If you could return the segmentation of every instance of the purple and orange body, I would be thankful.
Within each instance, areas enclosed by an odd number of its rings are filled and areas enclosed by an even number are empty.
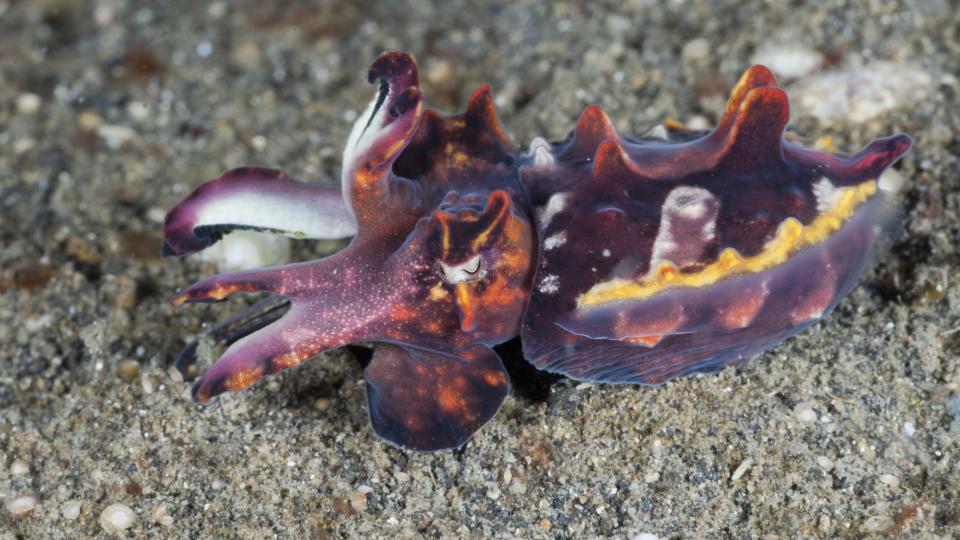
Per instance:
[[[655,385],[689,373],[716,371],[754,357],[827,315],[854,286],[871,259],[899,230],[900,175],[883,173],[911,147],[910,137],[900,134],[876,140],[855,155],[836,155],[828,139],[811,150],[784,139],[790,110],[787,96],[764,66],[751,67],[734,88],[717,127],[705,134],[658,126],[642,137],[620,135],[600,107],[587,107],[568,139],[555,143],[536,137],[525,152],[517,149],[499,123],[488,85],[475,90],[464,113],[446,116],[424,106],[416,63],[408,53],[384,52],[368,71],[377,94],[352,128],[343,153],[341,187],[299,182],[274,169],[238,168],[202,185],[167,214],[164,255],[186,255],[206,248],[234,229],[264,230],[299,238],[352,238],[344,249],[320,260],[213,276],[184,289],[173,303],[222,301],[235,292],[271,292],[289,308],[280,314],[271,303],[258,324],[243,324],[220,359],[194,384],[193,397],[204,404],[224,392],[245,389],[263,377],[300,364],[326,350],[360,342],[374,346],[364,373],[373,432],[392,444],[417,451],[460,447],[493,416],[509,392],[509,377],[494,346],[520,337],[524,359],[540,369],[585,381]]]

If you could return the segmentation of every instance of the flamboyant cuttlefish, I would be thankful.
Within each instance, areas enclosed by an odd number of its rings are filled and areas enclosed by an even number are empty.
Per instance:
[[[249,326],[193,387],[194,398],[203,403],[224,392],[245,389],[264,376],[298,365],[322,351],[360,341],[374,344],[374,354],[364,372],[371,421],[376,434],[403,448],[434,450],[460,446],[497,411],[508,392],[508,375],[493,346],[520,335],[524,357],[538,368],[588,382],[658,384],[683,374],[721,369],[754,356],[825,316],[851,289],[878,245],[897,229],[896,194],[901,186],[880,174],[910,148],[910,137],[901,134],[877,140],[847,158],[787,142],[788,99],[764,66],[751,67],[736,85],[716,129],[703,134],[661,126],[638,138],[618,134],[600,107],[587,107],[569,138],[556,144],[536,137],[525,152],[517,151],[498,122],[488,85],[475,90],[463,115],[445,116],[425,107],[412,56],[387,51],[370,66],[369,81],[379,86],[375,97],[352,128],[343,154],[342,189],[298,182],[278,170],[238,168],[200,186],[166,216],[164,254],[183,255],[204,249],[232,229],[266,230],[301,238],[353,238],[345,249],[321,260],[209,277],[187,288],[173,302],[220,301],[237,292],[269,291],[289,300],[289,310],[274,323]]]

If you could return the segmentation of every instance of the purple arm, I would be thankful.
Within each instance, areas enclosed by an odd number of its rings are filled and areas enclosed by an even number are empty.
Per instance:
[[[213,244],[225,233],[238,229],[264,230],[298,238],[320,238],[331,239],[351,237],[356,234],[356,224],[343,200],[340,187],[303,183],[288,177],[283,171],[261,168],[239,168],[228,171],[218,178],[203,184],[167,214],[164,228],[165,242],[163,248],[163,255],[184,255],[199,251]]]

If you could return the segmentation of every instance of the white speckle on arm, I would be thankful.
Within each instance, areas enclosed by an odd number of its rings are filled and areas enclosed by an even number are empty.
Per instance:
[[[555,164],[555,159],[552,153],[550,143],[541,137],[535,137],[531,142],[528,152],[533,158],[533,166],[546,166]]]
[[[823,177],[812,185],[812,192],[816,199],[817,211],[822,213],[833,208],[837,200],[839,192],[836,188],[826,177]]]
[[[566,209],[570,193],[566,192],[554,193],[548,200],[547,204],[537,211],[538,224],[541,231],[545,230],[556,215]]]
[[[566,231],[560,231],[548,237],[544,241],[544,250],[547,251],[554,249],[563,245],[566,243],[567,239]]]
[[[541,281],[538,289],[541,293],[548,294],[552,294],[556,293],[559,289],[559,279],[557,275],[550,274],[544,277]]]

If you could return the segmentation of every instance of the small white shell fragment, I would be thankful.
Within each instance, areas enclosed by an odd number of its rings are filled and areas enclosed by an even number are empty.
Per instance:
[[[127,113],[136,120],[141,121],[146,119],[150,113],[150,109],[145,103],[138,101],[132,101],[127,107]]]
[[[64,503],[61,507],[61,515],[66,519],[72,521],[78,518],[80,514],[82,506],[80,501],[76,500],[71,500]]]
[[[133,526],[136,520],[136,514],[127,505],[116,503],[108,506],[104,509],[100,517],[100,523],[103,528],[109,532],[114,533],[119,533]]]
[[[120,147],[136,138],[137,132],[128,126],[104,124],[97,127],[97,135],[102,138],[108,147],[115,149]]]
[[[711,50],[711,46],[710,42],[703,38],[696,38],[686,43],[683,47],[681,53],[684,59],[691,62],[695,62],[702,61],[708,58]]]
[[[888,516],[882,515],[880,516],[872,516],[866,519],[861,527],[861,532],[874,533],[885,531],[893,527],[894,525],[894,520]]]
[[[146,217],[152,222],[158,224],[163,224],[166,214],[166,210],[156,206],[154,206],[149,208],[146,212]]]
[[[31,513],[39,504],[39,500],[34,495],[25,495],[13,499],[6,502],[5,506],[7,511],[14,517],[24,517]]]
[[[814,423],[817,419],[817,413],[807,404],[799,404],[794,409],[794,415],[798,422],[803,423]]]
[[[15,477],[26,476],[30,471],[29,465],[25,461],[17,459],[11,463],[10,468],[10,474]]]
[[[24,137],[16,139],[13,145],[13,149],[16,154],[21,154],[25,153],[29,151],[33,148],[35,144],[35,139],[28,137]]]
[[[878,185],[881,190],[893,194],[897,194],[904,190],[907,182],[901,173],[895,169],[891,168],[887,168],[880,176],[878,181]]]
[[[824,62],[824,56],[819,52],[801,44],[791,44],[771,44],[760,49],[751,57],[751,63],[765,65],[778,77],[788,79],[796,79],[811,74],[820,68]]]
[[[899,486],[900,480],[897,476],[889,474],[884,474],[879,477],[879,479],[881,482],[891,487],[895,487]]]
[[[836,69],[828,70],[802,80],[792,89],[791,100],[801,115],[810,115],[824,125],[843,124],[861,124],[895,109],[905,108],[926,98],[933,90],[934,82],[932,76],[920,66],[902,62],[875,61],[865,65],[849,64]]]
[[[740,479],[750,468],[753,464],[753,458],[746,458],[735,470],[731,476],[731,481],[736,481]]]
[[[644,137],[657,139],[664,140],[669,140],[669,132],[667,128],[664,124],[658,124],[652,128],[645,133]]]
[[[22,114],[34,114],[40,109],[42,102],[41,98],[37,95],[32,93],[23,93],[18,96],[16,100],[16,107],[18,112]]]
[[[183,382],[183,375],[176,367],[172,366],[166,371],[168,375],[172,381],[179,384]]]
[[[157,523],[165,527],[171,526],[174,522],[173,517],[167,514],[167,510],[166,505],[160,505],[155,508],[151,514],[151,518],[153,522]]]
[[[154,385],[152,377],[147,373],[142,373],[140,378],[141,382],[141,386],[144,394],[152,394],[154,391]]]
[[[691,131],[700,131],[710,129],[712,126],[711,122],[703,115],[694,115],[688,119],[684,124],[684,128]]]
[[[373,488],[365,485],[360,485],[352,495],[350,502],[351,507],[358,513],[366,510],[367,506],[367,495],[373,491]]]

